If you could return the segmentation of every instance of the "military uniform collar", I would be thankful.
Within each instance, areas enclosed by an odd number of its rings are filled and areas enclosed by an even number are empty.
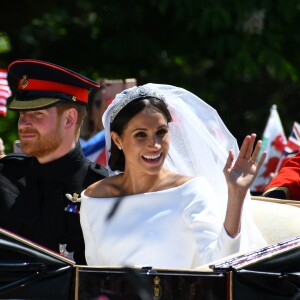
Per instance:
[[[50,180],[53,179],[59,181],[63,181],[68,174],[76,172],[85,162],[85,157],[82,150],[80,143],[78,142],[75,148],[68,153],[62,157],[54,161],[44,164],[40,164],[36,158],[33,159],[33,167],[37,175],[41,178]]]

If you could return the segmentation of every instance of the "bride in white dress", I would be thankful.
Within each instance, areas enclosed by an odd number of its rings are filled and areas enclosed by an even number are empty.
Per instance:
[[[107,266],[150,266],[156,268],[180,269],[195,268],[213,261],[241,251],[248,251],[264,246],[264,242],[247,212],[242,216],[245,199],[249,198],[249,189],[265,158],[266,153],[259,155],[262,141],[255,142],[256,134],[246,136],[239,152],[236,141],[227,129],[215,110],[193,94],[181,88],[168,85],[147,84],[143,86],[128,89],[117,95],[104,114],[103,119],[106,136],[106,147],[108,151],[110,177],[97,182],[86,189],[81,196],[82,201],[80,213],[80,217],[86,248],[85,252],[88,265]]]

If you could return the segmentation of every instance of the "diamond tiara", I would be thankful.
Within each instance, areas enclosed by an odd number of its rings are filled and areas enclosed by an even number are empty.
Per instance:
[[[120,111],[129,103],[134,100],[138,99],[142,99],[150,97],[156,98],[166,103],[165,97],[161,94],[158,94],[157,91],[148,87],[143,86],[139,86],[133,90],[127,90],[121,93],[119,96],[118,102],[114,108],[111,114],[110,119],[110,123],[112,123],[115,118]]]

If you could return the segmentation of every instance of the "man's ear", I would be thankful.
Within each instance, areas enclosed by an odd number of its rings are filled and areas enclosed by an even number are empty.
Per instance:
[[[112,140],[119,149],[122,149],[121,139],[120,139],[119,135],[115,132],[111,132],[111,136]]]
[[[74,108],[70,108],[64,113],[66,113],[65,118],[65,124],[66,128],[70,128],[74,126],[76,124],[78,116],[78,113],[76,109]]]

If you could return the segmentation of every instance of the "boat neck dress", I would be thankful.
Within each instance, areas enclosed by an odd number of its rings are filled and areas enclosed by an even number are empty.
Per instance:
[[[218,207],[214,206],[214,199],[215,195],[212,188],[204,177],[195,177],[180,186],[164,190],[120,197],[102,198],[94,198],[85,196],[85,191],[82,192],[81,201],[80,219],[85,242],[85,254],[88,265],[116,267],[124,266],[133,267],[146,267],[170,269],[193,269],[238,252],[240,244],[240,235],[232,239],[227,233],[223,225],[223,220],[218,212]]]

